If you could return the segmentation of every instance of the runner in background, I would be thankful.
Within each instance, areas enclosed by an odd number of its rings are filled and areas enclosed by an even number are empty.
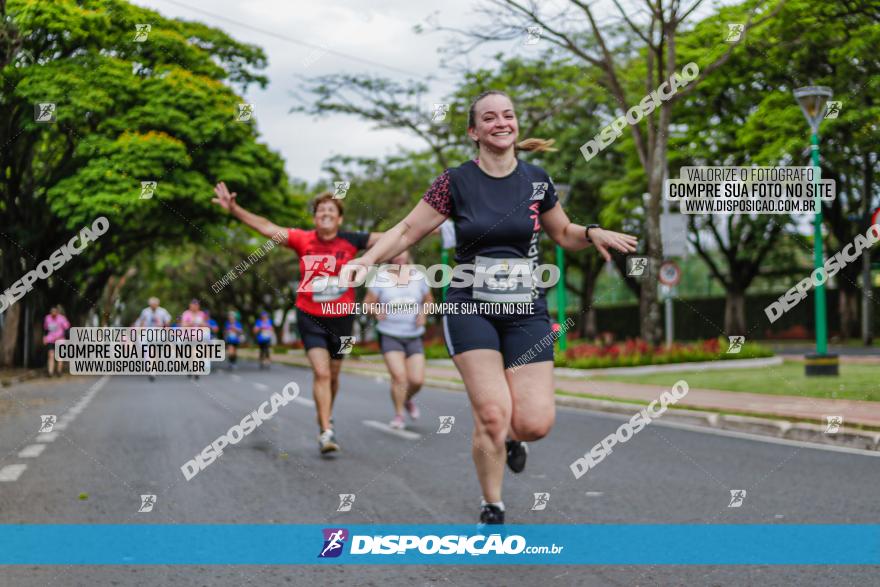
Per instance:
[[[224,338],[226,345],[226,354],[229,361],[228,370],[232,371],[235,367],[237,359],[237,350],[238,346],[241,342],[241,337],[243,333],[242,325],[238,319],[235,311],[229,311],[224,326]]]
[[[144,308],[137,319],[134,324],[135,327],[145,327],[164,328],[170,326],[172,319],[170,314],[167,310],[160,306],[160,300],[156,297],[150,297],[148,301],[148,306]],[[156,376],[150,373],[149,380],[154,381]],[[148,343],[144,342],[141,346],[145,347]],[[150,364],[150,359],[147,359],[147,363]]]
[[[393,429],[404,429],[404,408],[413,420],[419,419],[419,410],[412,398],[423,387],[425,371],[425,358],[422,339],[425,329],[425,316],[422,305],[433,301],[425,275],[410,273],[409,265],[411,261],[407,250],[391,260],[392,267],[378,273],[373,287],[369,288],[363,302],[368,311],[377,318],[381,349],[385,363],[391,377],[391,396],[395,414],[389,425]],[[403,268],[409,275],[409,279],[400,279]]]
[[[212,201],[252,228],[269,238],[277,238],[279,232],[286,235],[287,246],[295,250],[299,256],[300,285],[296,297],[297,327],[313,372],[313,393],[319,430],[318,441],[322,455],[340,450],[332,424],[332,410],[339,387],[339,375],[344,355],[341,351],[351,342],[355,296],[354,288],[339,287],[338,275],[344,265],[353,259],[357,252],[372,245],[382,233],[351,232],[340,230],[343,221],[344,207],[341,199],[335,198],[332,192],[320,193],[312,203],[314,230],[282,228],[267,219],[247,211],[236,202],[236,195],[221,182],[215,186],[215,197]]]
[[[259,363],[260,369],[269,369],[271,365],[271,359],[270,352],[273,335],[274,334],[273,323],[267,311],[262,311],[259,319],[256,320],[253,332],[255,335],[255,339],[259,347]]]
[[[190,302],[189,307],[181,316],[181,328],[203,328],[208,326],[208,317],[206,313],[200,309],[200,303],[198,299],[194,299]],[[187,376],[196,380],[200,379],[198,374],[191,374]]]
[[[60,377],[63,372],[63,362],[59,360],[56,364],[54,353],[54,343],[59,340],[66,340],[66,331],[70,329],[71,325],[67,319],[61,312],[59,306],[55,306],[50,309],[50,313],[45,316],[43,324],[44,335],[42,339],[44,345],[46,345],[48,358],[47,363],[47,367],[49,378],[56,375]]]
[[[211,317],[210,312],[206,311],[204,312],[208,318],[207,325],[210,329],[210,338],[215,339],[219,338],[219,326],[216,320]]]

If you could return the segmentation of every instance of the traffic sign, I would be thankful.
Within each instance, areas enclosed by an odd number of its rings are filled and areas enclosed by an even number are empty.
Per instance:
[[[659,273],[659,280],[661,284],[669,286],[675,286],[679,284],[681,280],[682,272],[679,266],[673,261],[665,261],[661,266]]]
[[[662,214],[660,217],[661,237],[662,241],[663,255],[669,257],[687,256],[687,246],[688,220],[686,216],[681,214]]]

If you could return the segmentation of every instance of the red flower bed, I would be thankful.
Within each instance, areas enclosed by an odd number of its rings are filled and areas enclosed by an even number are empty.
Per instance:
[[[661,345],[653,346],[640,339],[628,339],[622,342],[613,342],[606,337],[603,343],[598,344],[587,342],[576,343],[563,354],[557,356],[556,365],[577,368],[595,368],[659,364],[726,359],[749,358],[773,355],[768,350],[750,343],[737,354],[727,354],[726,341],[723,347],[719,339],[710,339],[688,343],[674,343],[670,346]]]

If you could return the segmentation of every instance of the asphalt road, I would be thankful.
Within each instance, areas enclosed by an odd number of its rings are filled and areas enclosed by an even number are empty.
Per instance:
[[[145,377],[81,377],[35,381],[0,390],[0,523],[284,523],[289,524],[428,523],[475,523],[480,494],[470,459],[471,414],[464,393],[427,389],[417,398],[423,415],[407,434],[393,433],[384,424],[392,415],[386,382],[367,377],[344,375],[334,419],[343,451],[332,460],[318,455],[309,372],[276,364],[269,372],[246,363],[235,373],[217,372],[196,382],[179,377],[164,377],[151,384]],[[624,418],[562,408],[550,437],[532,445],[526,472],[506,477],[505,496],[508,523],[880,523],[880,459],[865,455],[714,434],[655,423],[618,448],[588,475],[576,481],[567,466],[617,427]],[[878,570],[868,567],[643,567],[442,567],[343,566],[335,567],[120,567],[0,567],[0,585],[410,585],[858,585],[875,583]],[[179,467],[292,380],[301,387],[301,396],[188,482]],[[61,428],[50,438],[38,434],[41,414],[57,414]],[[531,511],[534,492],[550,492],[550,503],[544,511]],[[153,512],[138,513],[141,493],[157,495]],[[350,512],[336,512],[341,492],[357,495]],[[729,509],[730,489],[748,490],[742,507]],[[440,416],[456,416],[451,434],[437,434]]]

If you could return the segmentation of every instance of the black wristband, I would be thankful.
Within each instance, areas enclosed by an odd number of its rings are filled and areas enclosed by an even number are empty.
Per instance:
[[[589,230],[592,228],[600,228],[602,227],[598,224],[590,224],[585,227],[585,236],[587,241],[592,244],[593,242],[591,238],[589,236]]]

